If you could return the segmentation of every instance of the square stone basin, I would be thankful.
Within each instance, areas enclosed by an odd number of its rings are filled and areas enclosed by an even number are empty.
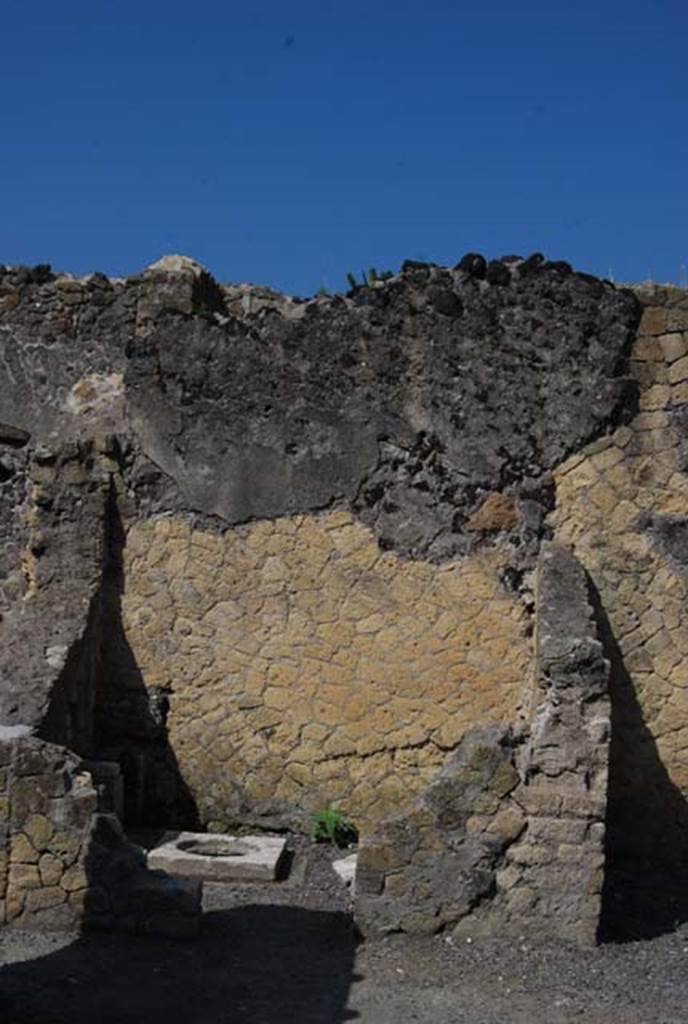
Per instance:
[[[180,833],[166,833],[160,845],[148,851],[147,862],[149,869],[164,871],[169,875],[215,882],[250,881],[272,881],[276,879],[278,867],[286,847],[286,839],[281,837],[257,835],[244,836],[184,832]]]

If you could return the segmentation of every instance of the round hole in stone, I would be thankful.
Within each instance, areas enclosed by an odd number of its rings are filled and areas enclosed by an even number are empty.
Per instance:
[[[207,857],[243,857],[253,852],[254,846],[240,840],[217,837],[209,837],[205,839],[183,840],[176,844],[178,849],[189,854]]]

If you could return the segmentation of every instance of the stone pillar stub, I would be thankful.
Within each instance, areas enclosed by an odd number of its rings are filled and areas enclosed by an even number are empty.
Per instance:
[[[610,734],[609,667],[598,639],[586,574],[571,551],[547,542],[539,556],[536,607],[536,654],[526,726],[516,732],[509,726],[475,728],[466,733],[449,762],[409,811],[383,822],[361,845],[357,869],[356,918],[365,935],[393,932],[430,933],[449,927],[467,934],[516,932],[553,935],[587,944],[595,941],[600,910],[603,876],[607,771]]]

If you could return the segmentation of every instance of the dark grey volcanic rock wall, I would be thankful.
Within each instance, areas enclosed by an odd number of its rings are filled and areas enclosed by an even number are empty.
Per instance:
[[[537,502],[548,487],[544,474],[571,452],[621,419],[634,404],[625,374],[625,359],[639,313],[633,296],[557,265],[526,263],[505,270],[504,284],[494,284],[463,271],[410,264],[399,277],[381,286],[357,289],[350,298],[321,299],[283,311],[273,306],[239,318],[212,313],[191,318],[168,310],[157,317],[153,330],[128,345],[125,383],[131,423],[147,455],[179,485],[189,507],[230,522],[315,510],[341,500],[354,503],[362,518],[375,528],[383,544],[411,555],[449,556],[471,544],[462,527],[487,493],[509,488]]]
[[[124,346],[133,334],[138,288],[136,284],[111,280],[98,273],[82,280],[66,276],[54,276],[44,266],[33,269],[0,267],[0,420],[27,430],[38,440],[56,432],[63,440],[82,435],[69,402],[71,388],[86,375],[112,373],[122,369]]]
[[[221,289],[193,262],[172,258],[127,281],[110,281],[99,274],[83,280],[53,276],[46,270],[0,270],[0,419],[40,440],[53,434],[63,439],[101,431],[132,435],[132,487],[156,505],[184,508],[232,522],[324,508],[338,501],[352,502],[386,547],[439,559],[465,549],[481,531],[463,528],[489,492],[508,490],[523,499],[525,531],[536,530],[548,498],[547,472],[568,454],[627,416],[634,403],[624,361],[640,312],[632,294],[539,258],[484,267],[480,259],[465,259],[456,270],[407,262],[398,278],[342,296],[299,302],[248,288],[238,302],[231,289]]]

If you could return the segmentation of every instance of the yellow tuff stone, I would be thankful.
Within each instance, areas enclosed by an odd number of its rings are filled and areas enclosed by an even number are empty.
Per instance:
[[[664,333],[667,328],[667,310],[662,307],[653,307],[651,306],[644,309],[641,319],[639,331],[642,340],[642,335],[658,335]]]
[[[458,568],[403,561],[390,552],[381,554],[372,533],[342,510],[330,514],[251,524],[220,534],[195,531],[187,521],[169,519],[132,525],[125,556],[133,552],[123,597],[123,617],[128,638],[146,685],[173,679],[174,692],[167,725],[181,772],[208,802],[231,762],[233,774],[249,778],[254,797],[276,782],[278,792],[333,783],[362,825],[374,807],[404,802],[442,761],[438,746],[427,741],[431,733],[444,727],[443,742],[454,746],[447,723],[455,719],[458,738],[471,721],[499,721],[516,706],[532,643],[520,626],[524,613],[516,598],[503,592],[497,575],[505,553],[484,553],[464,561]],[[377,759],[383,751],[414,750],[402,763],[417,774],[398,783],[385,780],[392,766]],[[271,775],[257,750],[268,748],[278,764],[298,765],[291,771]],[[172,602],[184,611],[166,628],[161,619]],[[330,774],[325,757],[343,758]],[[210,743],[211,757],[200,752],[198,744]],[[360,775],[370,775],[370,789],[361,786]]]
[[[662,350],[658,338],[648,335],[638,337],[633,347],[631,355],[632,359],[638,361],[655,361],[663,358]]]
[[[39,857],[39,853],[33,846],[25,834],[19,833],[11,837],[10,850],[10,859],[13,864],[37,864]]]

